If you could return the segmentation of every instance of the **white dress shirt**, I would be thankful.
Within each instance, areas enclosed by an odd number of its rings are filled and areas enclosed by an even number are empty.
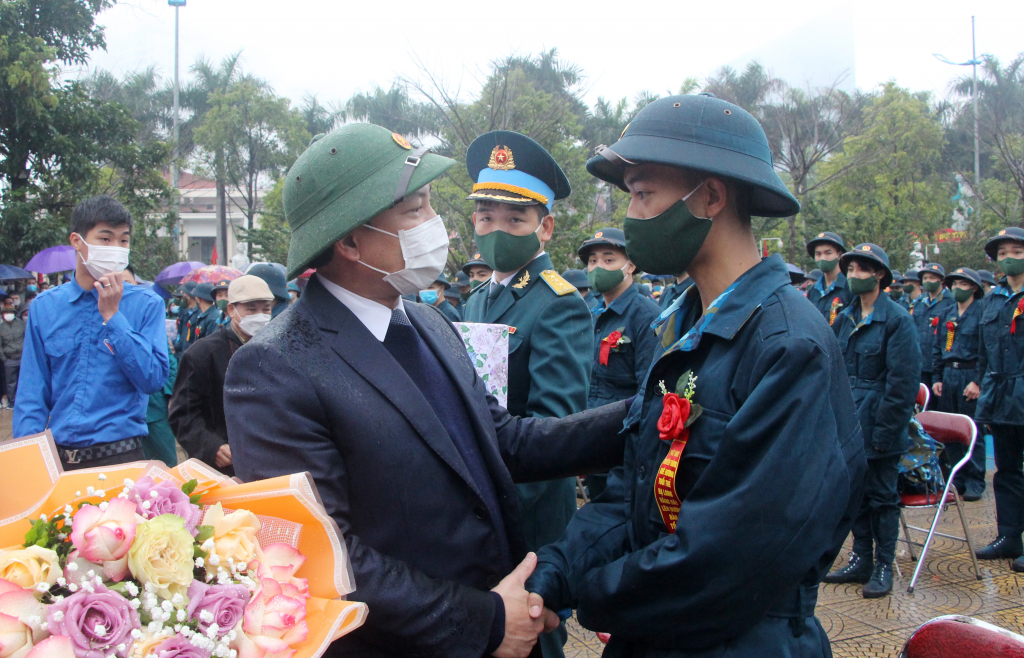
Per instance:
[[[507,286],[508,284],[518,273],[518,271],[511,274],[499,282],[496,278],[497,272],[492,272],[492,280],[490,284],[489,293],[495,285],[503,287]],[[546,253],[547,252],[543,250],[527,263],[527,265]]]
[[[384,342],[392,317],[392,309],[372,300],[360,296],[316,274],[319,282],[334,296],[352,312],[377,340]],[[396,308],[404,313],[404,301],[400,296]]]

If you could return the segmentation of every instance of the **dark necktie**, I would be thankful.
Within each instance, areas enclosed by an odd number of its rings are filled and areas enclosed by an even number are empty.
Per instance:
[[[487,307],[489,308],[493,302],[495,300],[499,297],[504,289],[504,286],[496,283],[492,283],[490,288],[488,292],[487,303]]]

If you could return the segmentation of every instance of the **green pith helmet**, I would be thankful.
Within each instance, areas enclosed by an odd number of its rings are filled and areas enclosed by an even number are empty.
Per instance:
[[[401,136],[379,126],[363,123],[346,125],[326,135],[317,135],[289,170],[284,184],[283,199],[286,217],[292,232],[287,265],[287,279],[297,277],[315,259],[335,242],[414,191],[424,186],[445,172],[456,161],[429,152],[425,147],[415,148]]]

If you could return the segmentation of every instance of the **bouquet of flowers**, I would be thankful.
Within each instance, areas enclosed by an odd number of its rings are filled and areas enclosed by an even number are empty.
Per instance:
[[[240,485],[193,459],[172,470],[155,461],[62,473],[49,434],[0,444],[0,482],[6,483],[4,501],[0,503],[0,547],[0,585],[0,658],[316,658],[334,640],[363,624],[367,612],[365,604],[343,600],[354,589],[350,565],[337,528],[321,505],[307,473]]]

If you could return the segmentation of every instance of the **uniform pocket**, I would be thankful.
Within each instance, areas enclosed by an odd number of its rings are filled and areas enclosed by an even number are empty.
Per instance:
[[[854,351],[857,356],[857,369],[856,376],[862,379],[874,380],[880,377],[885,367],[885,357],[882,349],[881,336],[869,336],[864,337],[855,344]]]

